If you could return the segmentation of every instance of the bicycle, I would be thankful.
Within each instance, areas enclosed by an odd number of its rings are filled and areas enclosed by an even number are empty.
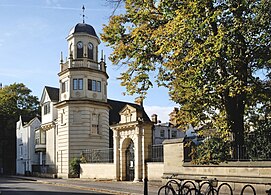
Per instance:
[[[193,188],[189,189],[189,192],[188,190],[187,195],[218,195],[218,191],[215,189],[217,186],[218,182],[215,177],[215,179],[209,179],[209,180],[202,183],[201,184],[202,180],[196,180],[194,181],[198,184],[198,188]],[[206,179],[206,177],[202,177],[205,179]]]
[[[159,189],[158,194],[158,195],[167,194],[171,194],[173,190],[175,194],[178,195],[186,195],[191,186],[195,188],[196,187],[194,183],[192,181],[188,181],[182,182],[184,181],[183,179],[175,178],[173,178],[177,176],[177,174],[173,174],[173,175],[167,178],[168,179],[170,179],[166,184]]]

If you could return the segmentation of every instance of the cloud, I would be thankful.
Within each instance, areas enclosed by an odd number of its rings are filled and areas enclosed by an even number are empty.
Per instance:
[[[150,115],[157,114],[158,116],[158,120],[160,120],[162,122],[168,122],[169,120],[169,115],[173,110],[174,107],[172,106],[150,106],[144,105],[144,108],[150,118],[152,116]]]

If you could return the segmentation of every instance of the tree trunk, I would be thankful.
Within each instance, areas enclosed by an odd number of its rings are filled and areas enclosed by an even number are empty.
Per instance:
[[[225,98],[225,106],[227,115],[227,119],[229,127],[233,135],[233,140],[236,146],[237,145],[243,145],[244,143],[244,113],[245,103],[244,94],[241,94],[233,97],[227,96]]]

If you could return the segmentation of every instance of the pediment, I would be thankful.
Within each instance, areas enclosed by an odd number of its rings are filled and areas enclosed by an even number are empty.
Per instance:
[[[46,88],[44,88],[42,94],[40,102],[41,106],[44,102],[47,102],[49,98],[48,92],[47,92]]]
[[[125,115],[129,114],[134,113],[138,110],[132,106],[131,106],[127,104],[127,105],[122,108],[124,109],[120,109],[122,110],[118,113],[121,115]]]

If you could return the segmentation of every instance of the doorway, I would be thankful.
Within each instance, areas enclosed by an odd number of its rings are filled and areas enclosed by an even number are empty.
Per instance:
[[[129,181],[133,181],[134,179],[134,174],[135,170],[134,169],[135,165],[134,154],[134,144],[132,140],[131,139],[130,143],[127,148],[125,152],[126,162],[126,180]]]

